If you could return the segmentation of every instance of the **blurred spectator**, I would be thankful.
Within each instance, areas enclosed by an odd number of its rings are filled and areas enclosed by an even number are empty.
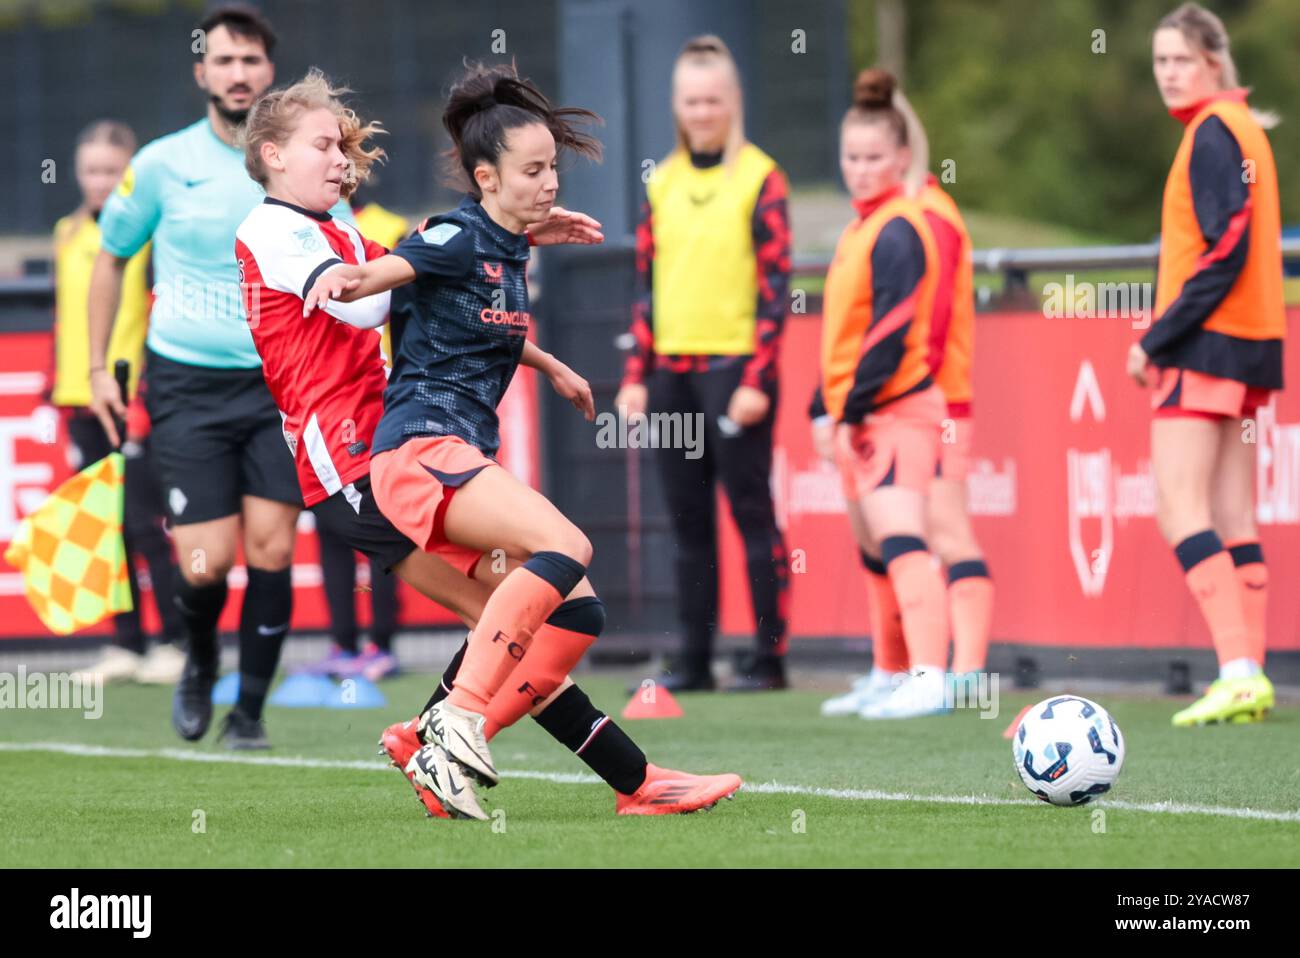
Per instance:
[[[56,285],[54,404],[60,408],[69,433],[69,465],[77,471],[111,452],[109,440],[97,418],[88,410],[90,383],[86,306],[91,269],[100,246],[99,215],[108,196],[122,178],[137,144],[132,129],[118,121],[99,120],[86,127],[78,137],[74,166],[82,201],[77,209],[57,222],[54,234]],[[87,672],[101,674],[105,680],[134,679],[143,682],[169,684],[178,680],[184,657],[175,644],[181,637],[180,619],[172,601],[172,550],[162,526],[161,493],[147,465],[148,425],[138,402],[133,402],[127,438],[122,448],[126,461],[126,497],[123,529],[133,610],[114,616],[114,639]],[[130,391],[134,395],[139,379],[150,304],[148,273],[150,249],[146,246],[131,259],[124,274],[123,295],[109,349],[109,364],[125,358],[131,365]],[[147,652],[140,611],[140,591],[134,564],[137,555],[143,555],[149,567],[153,593],[164,627],[164,636]]]

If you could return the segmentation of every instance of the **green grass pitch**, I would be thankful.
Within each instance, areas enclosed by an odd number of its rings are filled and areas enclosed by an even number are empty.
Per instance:
[[[493,823],[428,820],[401,774],[383,766],[375,744],[384,725],[413,715],[434,678],[409,675],[385,684],[390,707],[367,712],[269,708],[267,725],[275,748],[263,758],[206,761],[231,757],[211,741],[187,746],[169,728],[170,689],[109,685],[98,721],[70,711],[6,710],[0,717],[0,863],[10,867],[174,867],[771,866],[925,866],[1254,867],[1293,866],[1300,857],[1300,708],[1281,708],[1257,725],[1175,730],[1168,723],[1178,701],[1101,696],[1126,733],[1126,767],[1108,801],[1075,809],[1052,808],[1033,800],[1016,776],[1003,730],[1022,707],[1057,690],[1003,696],[997,720],[982,720],[974,710],[940,718],[880,723],[819,717],[820,693],[794,692],[748,696],[681,696],[685,718],[621,722],[655,763],[690,771],[737,771],[748,787],[707,814],[618,819],[612,792],[529,720],[493,741],[494,758],[507,777],[481,797]],[[582,676],[584,688],[616,718],[627,697],[624,680]]]

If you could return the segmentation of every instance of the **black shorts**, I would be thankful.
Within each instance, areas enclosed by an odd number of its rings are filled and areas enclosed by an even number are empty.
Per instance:
[[[293,457],[284,438],[282,419],[259,368],[224,370],[179,363],[149,351],[147,355],[145,405],[152,424],[150,451],[171,522],[176,525],[194,524],[240,514],[243,496],[254,496],[301,507],[302,499]]]
[[[395,528],[377,507],[368,475],[345,486],[343,490],[310,507],[319,527],[326,529],[349,546],[388,570],[418,549],[417,545]]]

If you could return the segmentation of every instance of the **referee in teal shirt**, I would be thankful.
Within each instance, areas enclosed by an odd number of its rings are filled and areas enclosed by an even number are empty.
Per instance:
[[[233,245],[237,227],[264,196],[249,177],[235,137],[252,104],[273,82],[275,34],[261,12],[243,5],[227,5],[212,10],[200,21],[194,79],[208,98],[207,117],[140,150],[101,215],[102,248],[94,267],[88,298],[93,409],[115,439],[112,415],[123,411],[105,355],[121,292],[122,271],[130,257],[152,238],[155,300],[147,338],[145,404],[152,422],[152,455],[172,525],[180,575],[175,594],[190,640],[187,661],[173,701],[173,725],[184,740],[199,740],[211,724],[211,690],[218,670],[217,622],[227,598],[227,579],[241,534],[248,575],[240,624],[239,699],[222,726],[222,740],[231,748],[266,748],[262,709],[292,614],[291,565],[296,523],[302,500],[291,454],[244,315]],[[352,221],[344,202],[334,213]]]

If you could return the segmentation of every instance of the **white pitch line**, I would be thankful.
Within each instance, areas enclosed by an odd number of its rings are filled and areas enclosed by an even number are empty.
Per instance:
[[[250,756],[169,748],[154,750],[108,747],[56,742],[0,742],[0,752],[44,752],[94,758],[140,758],[277,767],[373,771],[388,771],[392,766],[379,761],[314,759],[304,757]],[[939,795],[860,789],[838,789],[767,782],[745,785],[742,791],[760,794],[821,797],[839,800],[909,802],[980,806],[1040,806],[1041,802],[1030,799],[1010,799],[979,795]],[[1138,803],[1108,798],[1095,807],[1161,814],[1187,815],[1194,814],[1254,820],[1300,823],[1300,811],[1285,811],[1191,804],[1172,802]],[[601,784],[599,777],[583,773],[557,773],[528,770],[502,770],[501,777],[544,781],[557,784]]]

